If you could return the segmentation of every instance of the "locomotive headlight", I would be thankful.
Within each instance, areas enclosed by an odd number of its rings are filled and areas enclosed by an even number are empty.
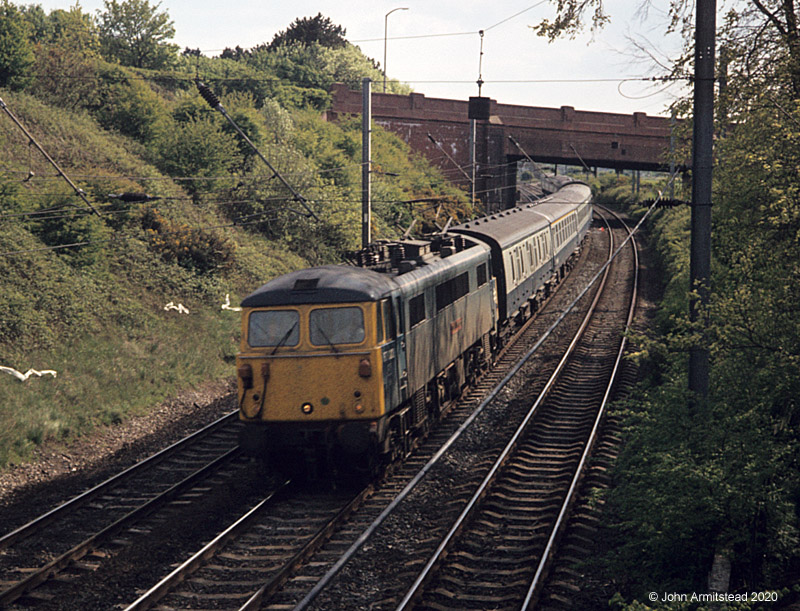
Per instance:
[[[311,414],[313,411],[313,406],[311,403],[307,402],[302,404],[301,409],[302,412],[307,415]]]
[[[364,358],[359,362],[358,373],[359,377],[367,378],[372,375],[372,369],[370,360],[368,358]]]
[[[364,409],[364,408],[363,404],[359,403],[357,404],[356,404],[354,410],[355,408],[356,413],[360,413],[359,414],[363,413]]]

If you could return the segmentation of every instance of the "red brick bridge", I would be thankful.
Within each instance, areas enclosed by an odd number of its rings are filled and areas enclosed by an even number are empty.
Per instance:
[[[668,170],[667,154],[670,149],[672,126],[669,118],[649,116],[645,113],[621,114],[576,110],[572,107],[550,108],[501,104],[488,99],[489,120],[475,121],[475,192],[489,210],[513,206],[516,193],[517,162],[525,159],[525,153],[537,162],[618,169],[647,170]],[[455,182],[469,188],[472,181],[473,140],[468,101],[426,97],[418,92],[407,96],[372,92],[372,121],[399,135],[416,151],[423,154]],[[362,94],[338,83],[333,89],[333,105],[327,116],[334,120],[338,114],[361,114]]]

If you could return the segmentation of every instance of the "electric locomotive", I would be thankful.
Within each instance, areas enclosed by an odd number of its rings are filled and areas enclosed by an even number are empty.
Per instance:
[[[592,221],[588,186],[571,182],[537,204],[521,206],[459,225],[444,233],[422,239],[375,243],[358,253],[353,265],[328,265],[296,271],[270,281],[242,301],[242,338],[237,367],[240,418],[244,425],[239,445],[250,455],[265,457],[283,470],[312,477],[328,471],[373,473],[381,464],[409,451],[415,436],[421,433],[482,369],[486,368],[515,321],[527,317],[561,276]]]

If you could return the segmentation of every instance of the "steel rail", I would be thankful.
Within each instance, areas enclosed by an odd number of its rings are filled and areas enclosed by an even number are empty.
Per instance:
[[[328,585],[396,508],[416,487],[427,475],[432,468],[437,464],[450,448],[533,355],[558,327],[602,275],[604,271],[619,253],[621,249],[617,249],[589,281],[587,284],[532,346],[509,371],[488,395],[480,403],[473,412],[429,460],[416,475],[344,553],[339,559],[320,579],[306,596],[295,606],[294,611],[304,611]]]
[[[613,369],[592,429],[567,493],[532,580],[520,610],[526,611],[541,591],[545,572],[555,548],[557,540],[571,504],[579,485],[583,471],[597,437],[600,426],[605,416],[606,409],[627,344],[627,338],[624,334],[617,353]],[[630,328],[634,317],[637,300],[639,263],[637,246],[631,230],[618,214],[604,207],[607,211],[616,216],[626,229],[630,237],[634,261],[634,274],[632,292],[625,328],[626,333]]]
[[[71,562],[79,559],[96,547],[98,543],[121,530],[135,520],[145,516],[149,512],[166,503],[180,492],[224,463],[234,459],[242,453],[238,445],[214,460],[157,496],[144,503],[108,526],[41,567],[30,573],[27,577],[0,593],[0,606],[7,605],[37,586],[46,581]]]
[[[370,485],[357,495],[332,519],[317,532],[280,570],[241,607],[238,611],[256,611],[261,608],[262,602],[274,594],[291,576],[296,567],[307,560],[316,550],[323,545],[335,528],[342,524],[353,511],[373,492],[374,488]]]
[[[24,538],[28,537],[52,522],[68,509],[74,509],[91,500],[129,476],[144,468],[156,464],[170,455],[216,429],[221,427],[238,414],[238,409],[225,415],[192,434],[184,438],[117,474],[22,526],[0,537],[0,550],[4,549]]]
[[[292,480],[285,480],[272,492],[202,548],[127,607],[124,611],[141,611],[149,608],[156,603],[172,589],[198,568],[224,546],[231,538],[236,536],[250,524],[264,508],[274,501],[276,496],[286,490]]]
[[[555,384],[588,325],[603,291],[609,270],[608,264],[601,269],[603,273],[601,282],[591,304],[578,329],[561,359],[542,390],[511,438],[475,491],[470,499],[396,608],[396,611],[405,611],[414,603],[453,541],[464,526],[493,482],[507,459],[517,447],[528,425]],[[609,231],[610,242],[609,247],[609,258],[613,256],[613,233]]]

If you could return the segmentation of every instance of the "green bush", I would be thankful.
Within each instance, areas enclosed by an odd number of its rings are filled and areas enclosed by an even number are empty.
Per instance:
[[[180,181],[188,192],[194,195],[211,192],[231,183],[230,175],[231,169],[241,164],[238,141],[224,131],[219,123],[211,118],[199,118],[176,124],[173,128],[162,131],[155,140],[152,148],[156,163],[162,171]]]
[[[142,217],[143,226],[152,248],[156,251],[168,262],[175,262],[180,266],[200,274],[221,270],[231,265],[234,257],[234,249],[230,241],[220,234],[203,228],[193,228],[187,224],[180,224],[168,221],[156,209],[148,209]]]
[[[99,82],[95,103],[91,108],[94,115],[103,127],[115,130],[138,141],[145,143],[152,141],[159,133],[167,128],[167,114],[163,103],[150,87],[130,70],[117,66],[103,65],[97,75]]]

